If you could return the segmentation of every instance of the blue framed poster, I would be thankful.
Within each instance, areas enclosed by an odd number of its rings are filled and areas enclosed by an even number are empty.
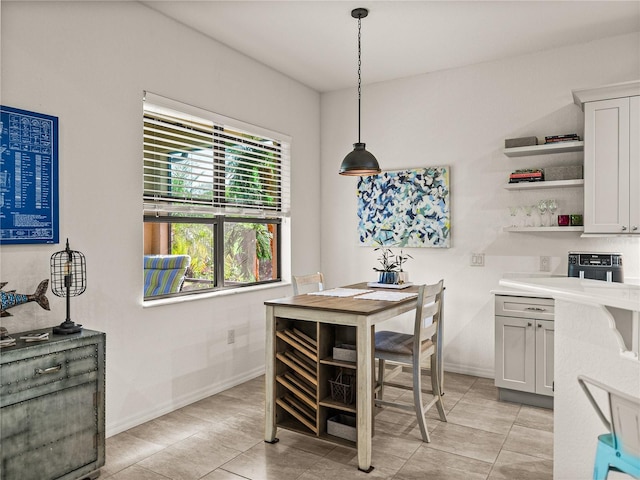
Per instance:
[[[36,244],[41,243],[52,244],[59,243],[58,156],[58,118],[51,116],[4,106],[0,107],[0,244]]]

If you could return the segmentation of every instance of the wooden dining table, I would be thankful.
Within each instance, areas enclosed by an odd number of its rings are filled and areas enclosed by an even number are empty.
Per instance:
[[[356,446],[359,471],[369,472],[374,468],[371,464],[372,449],[374,389],[374,350],[375,326],[385,321],[415,309],[418,289],[417,285],[400,289],[372,288],[364,282],[340,288],[381,292],[412,293],[412,296],[398,300],[368,300],[360,299],[355,296],[335,296],[312,294],[306,294],[266,301],[266,358],[265,385],[266,389],[265,414],[265,441],[269,443],[277,442],[276,402],[277,384],[277,327],[278,319],[292,319],[323,324],[355,327],[356,360]],[[320,426],[317,435],[325,439],[326,435],[319,435],[326,427]],[[318,423],[326,420],[319,415]]]

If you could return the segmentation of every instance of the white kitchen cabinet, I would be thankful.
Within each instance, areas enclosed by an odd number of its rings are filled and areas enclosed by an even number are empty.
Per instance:
[[[640,235],[640,193],[637,187],[640,183],[640,82],[629,82],[610,88],[594,89],[574,92],[574,99],[583,107],[585,116],[584,151],[585,202],[584,215],[584,234],[619,234]]]
[[[536,351],[535,355],[536,361],[536,379],[535,392],[541,394],[553,396],[554,380],[554,321],[542,320],[536,320],[535,324],[536,326]]]
[[[553,355],[554,313],[554,299],[496,295],[495,304],[495,384],[499,389],[500,399],[529,403],[540,406],[551,406],[553,402],[539,397],[553,397],[553,375],[554,359]]]
[[[496,317],[495,323],[496,333],[496,374],[495,383],[497,387],[503,387],[528,392],[535,392],[535,335],[534,320],[508,317]]]

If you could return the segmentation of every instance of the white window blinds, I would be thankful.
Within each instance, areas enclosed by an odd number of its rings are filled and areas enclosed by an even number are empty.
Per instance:
[[[288,215],[290,206],[289,141],[288,137],[151,94],[146,92],[144,104],[143,152],[144,201],[145,211],[190,212],[270,217]]]

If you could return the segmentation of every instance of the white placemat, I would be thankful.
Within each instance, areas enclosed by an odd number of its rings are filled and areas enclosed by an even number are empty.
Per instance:
[[[370,300],[400,301],[412,297],[416,297],[417,293],[391,292],[385,291],[377,291],[365,294],[353,297],[357,299]]]
[[[311,292],[307,295],[319,295],[323,296],[344,297],[348,297],[363,294],[374,291],[373,290],[359,289],[337,288],[316,292]]]

